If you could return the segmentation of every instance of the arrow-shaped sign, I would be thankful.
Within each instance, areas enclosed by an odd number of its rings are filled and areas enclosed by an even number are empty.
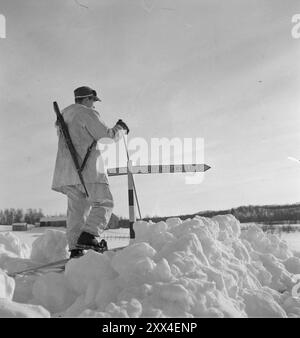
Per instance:
[[[133,174],[148,174],[169,173],[176,173],[199,172],[204,172],[210,169],[211,167],[205,164],[173,164],[169,165],[151,165],[133,166],[129,167],[129,171]],[[115,168],[107,169],[108,176],[112,176],[127,175],[128,173],[128,167],[121,167],[119,168]]]

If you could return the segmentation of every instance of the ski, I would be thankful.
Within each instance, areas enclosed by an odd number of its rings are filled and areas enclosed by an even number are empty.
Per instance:
[[[48,272],[56,270],[60,271],[64,271],[65,265],[70,259],[70,257],[66,259],[60,260],[41,265],[25,269],[20,271],[9,273],[8,272],[8,276],[14,278],[19,275],[26,275],[33,274],[39,272],[43,272],[41,271],[47,269],[47,273]],[[125,248],[129,246],[128,245],[126,246],[121,247],[105,250],[107,251],[111,251],[116,252]],[[73,259],[78,259],[76,258],[72,258]],[[79,258],[83,256],[78,257]]]
[[[19,271],[11,273],[8,274],[9,277],[15,277],[18,275],[25,274],[23,275],[33,273],[43,269],[54,267],[58,265],[65,264],[69,261],[69,257],[68,259],[65,259],[56,261],[41,265],[29,268]]]

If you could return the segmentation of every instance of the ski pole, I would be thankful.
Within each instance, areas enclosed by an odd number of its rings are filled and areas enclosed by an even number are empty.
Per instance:
[[[136,200],[139,213],[140,219],[142,219],[140,208],[139,202],[138,200],[136,188],[132,173],[130,173],[131,176],[132,174],[132,180],[134,191],[135,196]],[[129,154],[127,145],[125,140],[124,133],[123,135],[123,139],[126,151],[128,163],[130,162]],[[129,169],[129,168],[127,168],[128,172],[129,175]]]

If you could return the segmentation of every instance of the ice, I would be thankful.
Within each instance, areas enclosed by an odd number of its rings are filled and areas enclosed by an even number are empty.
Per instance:
[[[178,218],[170,218],[165,221],[157,223],[142,221],[133,223],[136,234],[135,241],[126,248],[115,253],[111,251],[101,254],[90,250],[82,257],[70,260],[63,273],[51,272],[38,276],[17,277],[15,281],[8,277],[4,270],[12,271],[13,266],[18,267],[26,266],[38,261],[42,263],[65,258],[67,254],[66,234],[57,230],[48,230],[33,243],[30,261],[24,254],[22,244],[16,241],[14,236],[3,235],[0,249],[0,297],[6,297],[7,312],[1,312],[6,316],[24,316],[27,310],[28,316],[35,316],[72,317],[116,318],[120,317],[300,317],[300,297],[295,294],[300,272],[300,255],[291,251],[286,242],[274,235],[263,232],[257,225],[251,225],[242,231],[239,222],[233,215],[220,215],[210,218],[197,216],[183,221]],[[15,302],[26,303],[21,305]]]

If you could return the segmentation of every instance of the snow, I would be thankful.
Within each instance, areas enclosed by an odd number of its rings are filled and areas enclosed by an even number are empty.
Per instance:
[[[251,290],[247,289],[243,291],[242,296],[245,302],[246,306],[245,310],[249,317],[263,317],[282,318],[286,317],[286,314],[282,307],[276,302],[275,302],[273,297],[266,291],[262,290]]]
[[[285,240],[288,244],[291,250],[293,250],[295,256],[295,251],[298,252],[299,258],[300,256],[300,232],[293,232],[291,233],[281,233],[280,236],[281,239]],[[299,224],[296,225],[299,226]]]
[[[157,223],[141,221],[135,222],[136,240],[127,247],[116,252],[110,251],[102,254],[89,250],[82,258],[69,260],[63,273],[53,272],[26,276],[8,277],[8,273],[36,265],[66,258],[68,254],[65,232],[60,229],[32,229],[27,235],[35,240],[29,245],[20,241],[20,234],[0,231],[0,317],[95,317],[99,318],[116,317],[134,318],[141,317],[300,317],[300,297],[293,296],[292,291],[296,284],[297,276],[300,272],[300,254],[296,252],[283,240],[276,235],[265,233],[254,223],[242,231],[239,221],[231,215],[219,215],[211,218],[197,217],[183,221],[178,218],[170,218],[164,222]],[[126,240],[111,241],[109,247],[118,245],[123,246]]]
[[[30,250],[28,246],[20,241],[21,240],[17,237],[11,232],[0,232],[0,254],[10,252],[13,256],[23,258],[28,258],[30,254]]]
[[[46,309],[41,306],[28,304],[23,304],[15,302],[9,300],[4,298],[0,298],[0,318],[49,318],[50,314]]]
[[[89,292],[98,291],[92,289],[96,286],[100,286],[104,278],[108,278],[110,280],[114,279],[117,274],[111,266],[109,257],[107,255],[103,255],[91,250],[89,250],[82,258],[78,259],[73,259],[66,265],[65,274],[66,279],[73,290],[79,294],[84,294],[86,291],[86,295],[89,299]]]
[[[300,258],[298,257],[293,257],[295,256],[287,258],[283,263],[284,265],[288,272],[295,274],[300,274]]]
[[[51,312],[60,312],[65,310],[72,305],[72,304],[76,299],[76,294],[73,290],[68,284],[67,278],[63,274],[52,272],[42,276],[35,281],[32,287],[33,302],[41,305],[46,308]]]
[[[4,271],[0,269],[0,299],[7,299],[11,300],[13,296],[15,286],[15,282],[14,279],[8,276],[7,275]]]
[[[32,245],[32,249],[30,258],[34,261],[44,264],[63,259],[67,258],[69,255],[67,247],[67,242],[65,232],[59,230],[47,229],[43,235],[39,237],[34,241]]]

